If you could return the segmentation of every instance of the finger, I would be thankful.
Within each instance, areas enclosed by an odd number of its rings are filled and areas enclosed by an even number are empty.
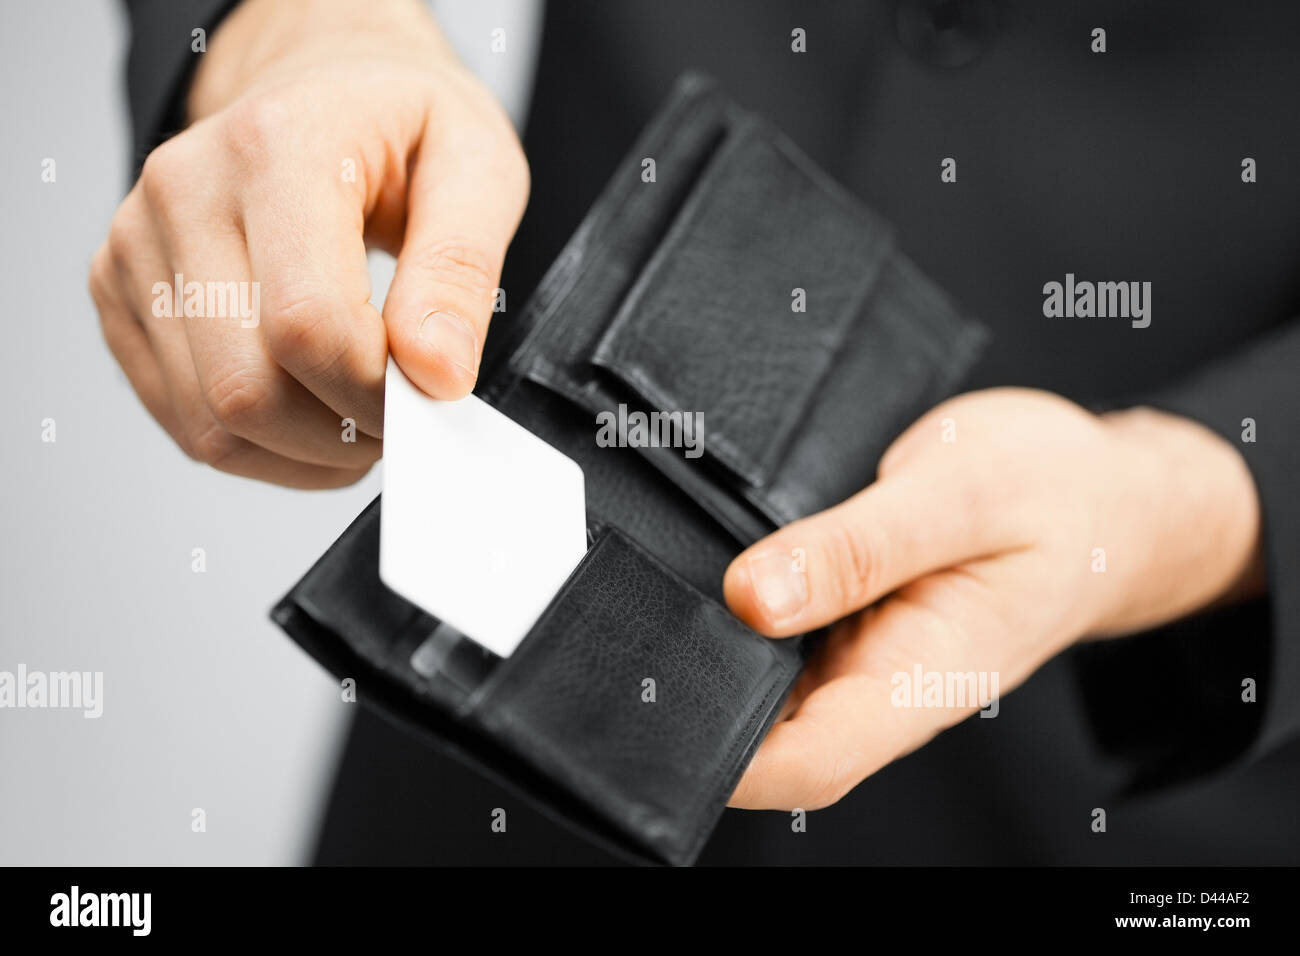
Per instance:
[[[137,183],[120,206],[111,224],[107,243],[121,301],[146,338],[176,422],[174,437],[186,454],[196,459],[200,457],[197,447],[202,437],[215,422],[199,396],[187,339],[182,321],[174,318],[155,302],[156,295],[169,288],[174,278],[142,194],[141,183]]]
[[[217,470],[233,475],[302,490],[324,490],[345,487],[358,481],[369,472],[369,467],[351,468],[323,466],[289,459],[244,441],[233,449],[206,463]]]
[[[898,729],[889,725],[879,726],[863,722],[882,716],[882,710],[872,702],[883,695],[887,701],[889,688],[858,677],[844,677],[817,689],[788,720],[775,724],[747,768],[729,802],[729,806],[747,809],[815,810],[833,804],[876,768],[859,750],[864,727],[871,727],[870,733],[895,740],[901,735]],[[895,714],[883,713],[885,719],[895,718]]]
[[[384,376],[388,345],[382,318],[369,300],[371,290],[363,235],[364,221],[357,196],[323,173],[316,180],[293,170],[262,177],[245,195],[242,217],[249,264],[258,289],[260,334],[275,362],[331,410],[332,429],[337,436],[339,420],[350,417],[365,436],[382,436]],[[358,448],[374,449],[373,443],[358,442]]]
[[[183,319],[155,313],[156,290],[171,284],[174,274],[162,252],[137,188],[132,190],[114,218],[107,247],[119,299],[147,339],[175,423],[173,437],[190,457],[229,473],[301,488],[330,488],[350,484],[364,475],[369,467],[336,468],[289,460],[230,433],[217,421],[201,393]]]
[[[753,628],[771,636],[788,636],[815,630],[864,607],[906,583],[932,571],[1016,545],[1006,526],[980,518],[996,507],[988,500],[995,492],[984,479],[960,471],[920,470],[887,476],[838,506],[788,525],[747,549],[732,562],[724,578],[724,592],[730,608]]]
[[[336,413],[280,366],[270,354],[251,318],[259,295],[251,279],[242,236],[232,227],[212,226],[203,234],[201,247],[192,236],[174,235],[167,237],[172,260],[184,263],[178,270],[186,284],[205,296],[203,315],[184,315],[184,322],[200,391],[215,420],[230,433],[286,458],[331,467],[349,469],[367,468],[381,456],[381,441],[360,431],[356,421],[348,428]]]
[[[920,747],[941,731],[990,703],[1000,690],[998,664],[992,659],[982,660],[971,649],[979,645],[955,619],[903,600],[891,599],[870,615],[840,650],[834,675],[808,693],[788,721],[774,725],[738,785],[729,805],[753,809],[817,809],[837,802],[858,783],[892,761]],[[912,696],[916,666],[925,674],[943,674],[943,693],[936,699]]]
[[[411,380],[432,397],[453,400],[466,396],[473,388],[507,246],[519,222],[527,196],[527,172],[515,143],[504,135],[451,133],[465,124],[432,124],[422,141],[408,196],[407,230],[383,313],[393,357]]]
[[[143,329],[135,320],[119,295],[117,274],[110,262],[109,246],[105,242],[92,259],[89,288],[100,318],[101,328],[107,346],[126,376],[131,386],[149,413],[179,445],[181,434],[180,423],[172,406],[162,374]]]

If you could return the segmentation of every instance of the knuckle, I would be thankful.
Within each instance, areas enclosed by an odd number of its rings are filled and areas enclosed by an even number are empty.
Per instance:
[[[883,548],[865,528],[843,521],[834,521],[825,553],[830,571],[830,584],[841,607],[857,607],[877,591],[878,584],[882,581]]]
[[[164,209],[189,192],[193,181],[193,165],[185,144],[186,137],[182,134],[166,141],[157,147],[147,156],[140,175],[139,183],[142,196],[155,208]]]
[[[495,289],[500,268],[500,257],[487,251],[482,244],[473,241],[453,239],[436,243],[421,251],[416,264],[431,280],[452,287],[478,299],[488,296]]]
[[[282,139],[293,118],[293,109],[283,97],[272,94],[263,94],[237,102],[226,110],[222,127],[226,145],[237,156],[250,165],[262,165],[278,143]]]
[[[99,248],[92,259],[88,275],[87,288],[101,315],[101,319],[112,285],[112,267],[106,241]]]
[[[265,326],[267,347],[278,363],[299,373],[316,373],[337,363],[343,356],[346,345],[335,321],[337,305],[332,297],[316,291],[304,290],[285,295],[269,303]]]
[[[242,445],[241,441],[223,427],[218,421],[213,420],[202,423],[187,433],[188,446],[184,450],[192,459],[215,468],[220,468]]]
[[[138,254],[141,237],[138,225],[133,214],[125,203],[113,217],[106,242],[106,265],[124,274],[128,271],[134,257]]]
[[[216,421],[225,430],[237,433],[255,426],[265,416],[269,397],[269,390],[260,378],[243,370],[236,370],[212,382],[205,391],[204,398]]]

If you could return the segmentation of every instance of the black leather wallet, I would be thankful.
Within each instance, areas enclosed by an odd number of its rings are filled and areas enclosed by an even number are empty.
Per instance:
[[[644,133],[517,319],[496,318],[479,380],[479,396],[578,462],[585,472],[590,550],[512,656],[499,659],[391,592],[378,579],[379,499],[368,507],[273,611],[274,620],[336,676],[356,679],[358,699],[508,785],[560,820],[634,861],[693,863],[799,672],[811,639],[767,640],[740,623],[722,604],[721,575],[738,550],[779,526],[837,503],[872,482],[882,450],[916,417],[955,390],[985,338],[895,247],[890,226],[843,191],[764,120],[731,104],[704,78],[688,75]],[[703,455],[633,442],[597,445],[597,414],[637,411],[703,413]],[[520,474],[519,494],[529,495],[528,475]]]

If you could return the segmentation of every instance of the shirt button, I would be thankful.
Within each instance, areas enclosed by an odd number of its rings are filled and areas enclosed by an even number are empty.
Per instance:
[[[899,0],[895,13],[895,26],[901,45],[915,59],[932,66],[953,69],[971,64],[991,43],[998,28],[998,12],[995,0]]]

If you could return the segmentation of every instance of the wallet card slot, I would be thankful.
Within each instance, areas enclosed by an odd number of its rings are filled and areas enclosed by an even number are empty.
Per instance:
[[[539,285],[516,326],[494,351],[508,356],[511,370],[581,403],[592,373],[590,357],[609,321],[671,225],[683,203],[730,134],[732,115],[710,80],[690,74],[679,82],[672,105],[645,130],[577,231]],[[497,383],[486,390],[483,398],[493,405],[511,385],[510,377],[487,375]],[[654,181],[643,182],[643,161],[646,157],[656,162]]]
[[[664,561],[702,593],[721,600],[721,584],[726,567],[741,548],[765,531],[743,535],[722,533],[727,526],[690,486],[649,467],[638,449],[601,447],[593,440],[593,417],[559,393],[531,381],[523,381],[510,394],[499,410],[578,463],[584,472],[588,515],[599,517],[638,542],[646,551]],[[745,505],[732,494],[730,504],[734,509]],[[680,462],[689,469],[700,462]]]
[[[456,713],[499,664],[502,659],[387,588],[378,577],[378,563],[380,499],[376,499],[313,567],[294,591],[292,603],[277,608],[277,615],[303,614],[318,626],[314,633],[320,644],[310,649],[319,657],[328,658],[337,674],[354,679],[357,696],[382,698],[409,695],[447,712]]]
[[[590,552],[523,643],[477,692],[463,715],[542,774],[561,783],[641,842],[646,851],[671,862],[689,862],[710,830],[800,667],[799,641],[770,641],[744,626],[721,605],[701,594],[612,526],[601,533]]]
[[[609,426],[617,424],[617,445],[634,450],[744,546],[804,513],[841,501],[826,489],[870,483],[882,447],[912,421],[889,417],[907,392],[940,397],[949,353],[965,355],[963,328],[940,293],[938,320],[918,313],[914,332],[872,313],[898,300],[878,287],[905,267],[889,223],[856,201],[765,122],[722,101],[706,81],[690,79],[674,106],[642,137],[521,317],[526,334],[509,362],[513,375],[501,376],[484,397],[509,413],[521,381],[543,387],[588,413],[593,445],[607,448]],[[657,182],[640,181],[642,155],[657,159]],[[796,488],[795,460],[810,485],[805,493]],[[882,328],[891,338],[873,341]]]

